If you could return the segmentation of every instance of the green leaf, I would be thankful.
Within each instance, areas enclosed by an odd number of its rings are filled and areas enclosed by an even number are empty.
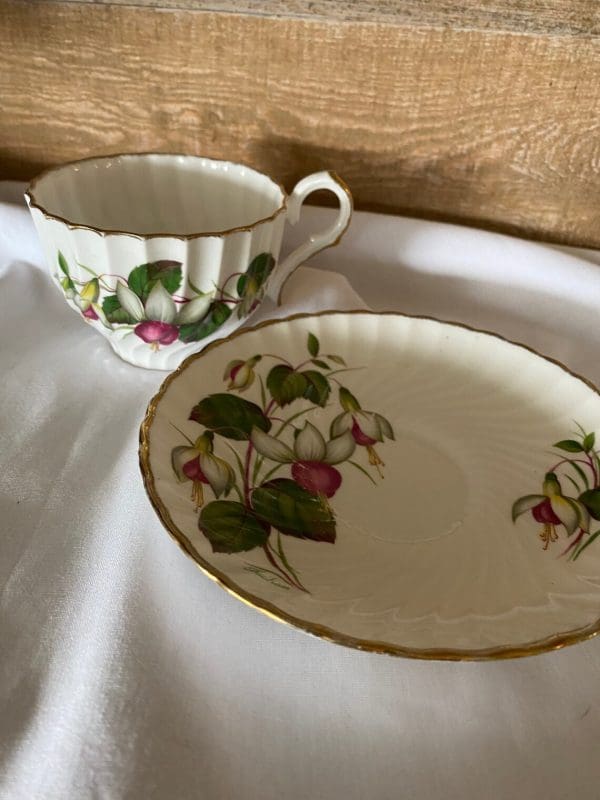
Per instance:
[[[154,285],[160,281],[168,293],[172,294],[178,290],[181,284],[182,279],[181,262],[169,260],[160,260],[155,262],[151,262],[137,266],[130,273],[128,279],[129,288],[145,303]]]
[[[243,297],[245,293],[248,281],[248,277],[247,274],[242,274],[238,279],[236,286],[236,290],[239,297]]]
[[[148,273],[147,264],[136,266],[129,274],[127,282],[130,289],[144,302],[147,297],[145,291],[148,281]]]
[[[597,520],[600,520],[600,489],[589,489],[581,494],[578,499],[587,509],[592,517]]]
[[[325,362],[321,360],[312,358],[312,363],[316,366],[322,369],[329,370],[330,366]]]
[[[65,292],[72,291],[70,292],[76,293],[75,285],[70,277],[63,277],[60,281],[61,286]]]
[[[255,279],[259,287],[266,282],[275,265],[275,261],[272,255],[267,252],[263,252],[255,257],[250,264],[246,272],[247,276]]]
[[[297,418],[304,414],[310,413],[314,410],[310,407],[309,407],[295,413],[282,423],[274,435],[277,437],[279,437],[282,431],[292,423]]]
[[[309,370],[301,373],[306,379],[308,384],[304,393],[304,397],[319,406],[325,407],[331,391],[331,388],[328,379],[321,373],[313,370]]]
[[[198,341],[215,332],[228,319],[231,314],[231,309],[224,303],[219,301],[213,304],[205,317],[200,321],[181,325],[179,329],[179,339],[185,343]]]
[[[377,483],[372,476],[368,473],[366,469],[356,462],[350,459],[348,463],[349,463],[361,472],[377,487]]]
[[[583,448],[587,454],[593,448],[595,443],[595,433],[592,432],[586,435],[583,440]]]
[[[301,373],[297,372],[287,365],[280,364],[273,367],[268,374],[266,383],[269,391],[274,400],[282,407],[303,396],[308,386],[308,382],[305,376]]]
[[[170,260],[160,260],[146,265],[148,269],[148,277],[149,281],[147,289],[148,294],[156,283],[160,281],[169,294],[174,294],[180,288],[182,280],[182,275],[181,262]]]
[[[346,362],[345,361],[341,356],[328,354],[326,357],[335,363],[345,367],[346,366]]]
[[[239,297],[244,297],[248,290],[254,296],[266,281],[275,266],[275,261],[272,255],[266,251],[254,257],[245,273],[239,277],[236,286],[237,292]]]
[[[60,250],[58,252],[58,263],[61,270],[65,275],[70,278],[68,265],[66,260],[64,256]]]
[[[239,472],[242,482],[244,479],[244,467],[241,460],[240,456],[233,446],[227,442],[223,443],[228,447],[235,457]]]
[[[252,485],[255,485],[257,481],[257,477],[264,461],[264,457],[260,455],[256,457],[252,474]]]
[[[313,333],[308,333],[307,348],[309,353],[313,358],[319,355],[319,342],[317,338]]]
[[[198,522],[199,528],[210,542],[213,552],[228,553],[236,553],[250,550],[264,545],[269,535],[269,526],[258,520],[252,511],[237,501],[214,501],[209,503],[202,509]]]
[[[108,295],[103,299],[102,308],[108,322],[112,324],[134,324],[135,320],[130,316],[126,310],[122,308],[116,295]]]
[[[570,475],[566,474],[565,475],[566,479],[572,484],[578,495],[581,491],[581,488],[577,483]]]
[[[205,398],[192,409],[189,419],[199,423],[223,437],[236,440],[249,440],[253,426],[267,433],[271,427],[271,422],[265,415],[259,406],[236,395],[228,393],[216,393]]]
[[[589,482],[586,474],[582,468],[577,464],[570,460],[569,464],[578,474],[582,480],[586,488],[589,489]]]
[[[264,382],[262,377],[259,373],[258,375],[259,381],[260,386],[261,400],[263,408],[266,408],[267,404],[267,400],[265,387]]]
[[[583,452],[584,449],[580,443],[575,440],[561,440],[553,445],[553,447],[560,449],[564,451],[574,453]]]
[[[204,296],[208,292],[204,292],[197,287],[195,285],[192,281],[188,275],[187,281],[189,286],[197,295]]]
[[[577,559],[581,554],[600,534],[600,529],[593,534],[579,546],[577,550],[573,556],[573,561]]]
[[[256,285],[253,279],[249,282],[242,301],[243,302],[237,303],[236,312],[238,319],[242,319],[250,314],[263,300],[265,293],[264,287],[260,289],[255,289]]]
[[[251,498],[251,504],[258,517],[271,525],[284,534],[300,538],[333,543],[336,537],[335,520],[328,503],[322,498],[308,492],[289,478],[277,478],[262,485],[253,491]]]
[[[122,308],[116,295],[107,295],[104,299],[102,305],[104,313],[107,317],[115,311]]]

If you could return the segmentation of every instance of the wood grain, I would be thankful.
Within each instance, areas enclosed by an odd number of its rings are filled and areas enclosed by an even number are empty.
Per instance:
[[[449,27],[455,30],[467,30],[510,31],[520,33],[575,35],[599,34],[600,28],[600,10],[597,0],[456,0],[452,3],[427,0],[67,0],[68,2],[105,4],[248,14],[263,16],[342,22],[347,21],[362,21],[374,23],[407,24],[416,27]]]
[[[121,4],[0,0],[0,169],[5,177],[28,178],[45,165],[97,153],[156,150],[198,153],[244,161],[281,179],[288,187],[310,170],[335,168],[351,185],[358,207],[466,222],[546,240],[600,247],[600,142],[597,115],[600,91],[600,44],[591,15],[595,3],[545,3],[547,16],[537,23],[545,32],[516,33],[505,20],[500,28],[410,24],[402,17],[391,22],[350,19],[333,24],[323,19],[230,13]],[[570,10],[588,8],[588,23],[578,29]],[[507,3],[514,13],[537,4]],[[490,14],[499,4],[479,3]]]

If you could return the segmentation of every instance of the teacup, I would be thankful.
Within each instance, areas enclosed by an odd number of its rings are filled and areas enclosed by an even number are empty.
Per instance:
[[[25,195],[53,278],[70,306],[106,338],[118,356],[137,366],[171,370],[186,356],[197,351],[216,338],[228,335],[251,315],[267,295],[279,303],[283,286],[297,266],[319,251],[336,243],[349,225],[353,203],[347,186],[333,172],[318,172],[302,179],[288,197],[281,186],[264,174],[240,164],[194,156],[166,154],[125,154],[90,158],[48,169],[32,181]],[[333,192],[339,200],[339,212],[333,225],[313,236],[278,264],[285,223],[296,224],[304,198],[319,188]]]

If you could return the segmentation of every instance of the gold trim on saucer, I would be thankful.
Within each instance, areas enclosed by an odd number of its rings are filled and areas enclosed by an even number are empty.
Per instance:
[[[227,576],[200,556],[184,533],[177,528],[167,508],[158,495],[150,461],[150,433],[158,406],[170,384],[192,363],[216,347],[244,335],[272,325],[284,324],[297,319],[307,319],[323,316],[358,314],[377,316],[393,316],[412,319],[420,319],[484,334],[525,350],[557,366],[573,377],[581,381],[596,394],[600,396],[600,390],[587,379],[575,373],[558,360],[543,355],[527,345],[509,340],[499,334],[474,328],[465,324],[440,320],[426,316],[405,314],[393,311],[325,311],[314,313],[301,313],[278,319],[265,321],[250,328],[235,331],[229,336],[213,342],[202,351],[190,356],[172,373],[165,380],[149,404],[140,431],[139,461],[146,491],[151,502],[163,525],[184,552],[191,557],[206,575],[239,600],[273,619],[295,627],[328,641],[365,651],[417,659],[455,661],[496,660],[529,656],[551,651],[587,640],[600,633],[600,619],[584,627],[556,634],[528,643],[477,649],[432,648],[428,649],[410,648],[388,642],[356,638],[315,623],[292,616],[271,603],[239,587]]]
[[[156,238],[170,238],[185,241],[201,238],[216,237],[223,237],[233,233],[248,232],[262,224],[273,221],[287,209],[287,193],[282,185],[269,176],[243,163],[211,158],[197,155],[165,152],[148,152],[138,153],[134,152],[92,156],[66,163],[55,165],[44,170],[32,179],[25,193],[30,207],[40,211],[46,219],[50,219],[61,222],[71,230],[78,229],[89,230],[103,237],[116,235],[121,236],[127,236],[143,241]],[[175,234],[167,232],[160,232],[148,234],[141,234],[130,231],[117,229],[103,229],[95,226],[82,223],[77,223],[62,216],[49,211],[36,200],[34,192],[37,184],[51,173],[66,169],[89,162],[100,161],[122,158],[133,158],[145,156],[175,158],[179,157],[244,167],[257,175],[267,179],[273,185],[278,188],[281,194],[281,203],[273,213],[248,225],[234,227],[230,229],[211,232],[202,232],[191,234]]]

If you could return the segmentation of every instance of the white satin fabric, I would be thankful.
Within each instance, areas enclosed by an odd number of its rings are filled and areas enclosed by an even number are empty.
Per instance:
[[[192,800],[395,800],[402,798],[441,800],[598,798],[600,790],[600,638],[562,651],[519,661],[480,663],[418,662],[362,653],[330,644],[274,622],[232,598],[200,573],[165,533],[146,499],[137,464],[138,427],[147,403],[166,374],[141,370],[119,361],[102,338],[78,319],[49,281],[19,186],[6,184],[1,187],[0,224],[0,490],[0,797],[9,800]],[[600,272],[596,254],[541,245],[471,229],[403,218],[358,213],[340,246],[320,254],[288,282],[284,308],[262,307],[259,318],[306,309],[355,307],[361,303],[342,274],[369,306],[462,321],[531,345],[599,383],[600,377]],[[329,212],[308,208],[287,240],[289,248],[323,225]]]

